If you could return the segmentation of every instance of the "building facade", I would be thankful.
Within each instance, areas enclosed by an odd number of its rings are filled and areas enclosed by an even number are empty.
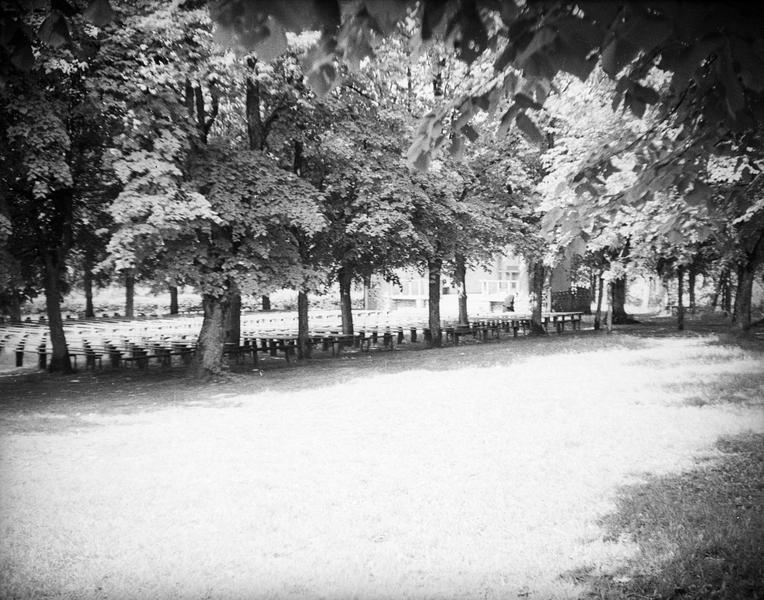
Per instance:
[[[528,311],[529,281],[527,263],[519,257],[510,253],[495,256],[491,263],[482,268],[468,270],[465,279],[468,307],[470,314],[480,314],[503,311],[509,296],[514,298],[514,308],[516,312]],[[428,277],[426,273],[422,275],[412,268],[398,272],[400,284],[383,281],[378,298],[382,310],[419,310],[426,309],[428,305]],[[450,275],[444,275],[441,279],[441,314],[445,317],[458,315],[458,292]]]

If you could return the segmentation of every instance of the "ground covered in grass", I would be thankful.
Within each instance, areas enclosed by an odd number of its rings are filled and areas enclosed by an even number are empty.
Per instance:
[[[759,347],[722,344],[712,335],[581,334],[520,339],[422,352],[379,353],[240,372],[229,382],[199,385],[167,373],[12,377],[0,381],[0,597],[13,598],[754,598],[762,591],[762,467],[764,448],[764,355]]]

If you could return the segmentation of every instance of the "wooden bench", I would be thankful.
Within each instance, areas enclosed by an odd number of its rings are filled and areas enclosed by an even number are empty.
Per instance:
[[[570,323],[573,330],[580,330],[583,313],[581,312],[561,312],[557,313],[551,313],[544,315],[545,321],[545,327],[548,327],[550,319],[557,333],[560,334],[564,331],[566,322]]]
[[[345,334],[337,332],[332,332],[327,334],[322,334],[322,339],[321,341],[323,350],[326,351],[331,350],[332,356],[339,356],[342,352],[343,348],[347,346],[354,346],[360,338],[354,334]]]
[[[379,347],[380,332],[375,327],[374,329],[361,331],[358,338],[359,346],[362,351],[370,352],[372,345]],[[394,339],[397,339],[399,344],[403,341],[403,330],[396,331],[395,337],[391,330],[387,329],[381,332],[382,342],[382,348],[389,351],[394,350]]]
[[[455,325],[446,326],[443,330],[445,334],[446,342],[451,341],[456,345],[458,345],[459,341],[462,336],[471,335],[474,339],[476,335],[476,331],[471,324],[453,324]]]

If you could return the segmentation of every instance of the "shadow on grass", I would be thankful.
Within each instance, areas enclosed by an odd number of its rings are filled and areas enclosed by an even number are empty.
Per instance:
[[[686,404],[692,406],[703,406],[734,405],[747,407],[764,405],[764,372],[759,373],[745,373],[723,374],[717,375],[714,380],[687,384],[679,383],[669,384],[665,387],[671,391],[677,391],[688,395]]]
[[[414,370],[439,371],[488,368],[508,364],[531,357],[587,352],[605,352],[611,349],[643,349],[648,342],[628,336],[608,335],[590,330],[562,335],[534,336],[514,338],[504,335],[501,339],[482,342],[469,340],[457,346],[428,349],[421,344],[404,343],[391,352],[380,350],[365,352],[349,349],[338,357],[323,355],[312,359],[292,362],[266,357],[257,364],[232,365],[229,375],[218,382],[201,382],[192,378],[182,367],[161,368],[85,371],[66,376],[40,372],[16,376],[7,376],[0,379],[0,412],[37,410],[53,407],[62,409],[80,406],[85,410],[102,412],[117,409],[126,411],[150,409],[155,404],[176,405],[186,402],[202,403],[205,398],[231,396],[260,391],[279,391],[286,392],[325,388],[360,378],[401,373]]]
[[[764,435],[749,434],[721,440],[717,446],[722,456],[683,474],[663,477],[650,477],[646,482],[622,488],[618,494],[616,511],[600,520],[608,540],[628,540],[637,544],[639,552],[632,560],[614,572],[602,574],[586,568],[563,574],[562,578],[573,579],[588,590],[580,597],[613,600],[644,598],[653,600],[764,599]]]

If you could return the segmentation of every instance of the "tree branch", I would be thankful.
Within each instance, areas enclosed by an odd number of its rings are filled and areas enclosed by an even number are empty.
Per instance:
[[[376,105],[378,105],[378,101],[366,92],[358,88],[349,82],[346,82],[341,86],[355,92],[361,96],[367,99],[372,102]]]

